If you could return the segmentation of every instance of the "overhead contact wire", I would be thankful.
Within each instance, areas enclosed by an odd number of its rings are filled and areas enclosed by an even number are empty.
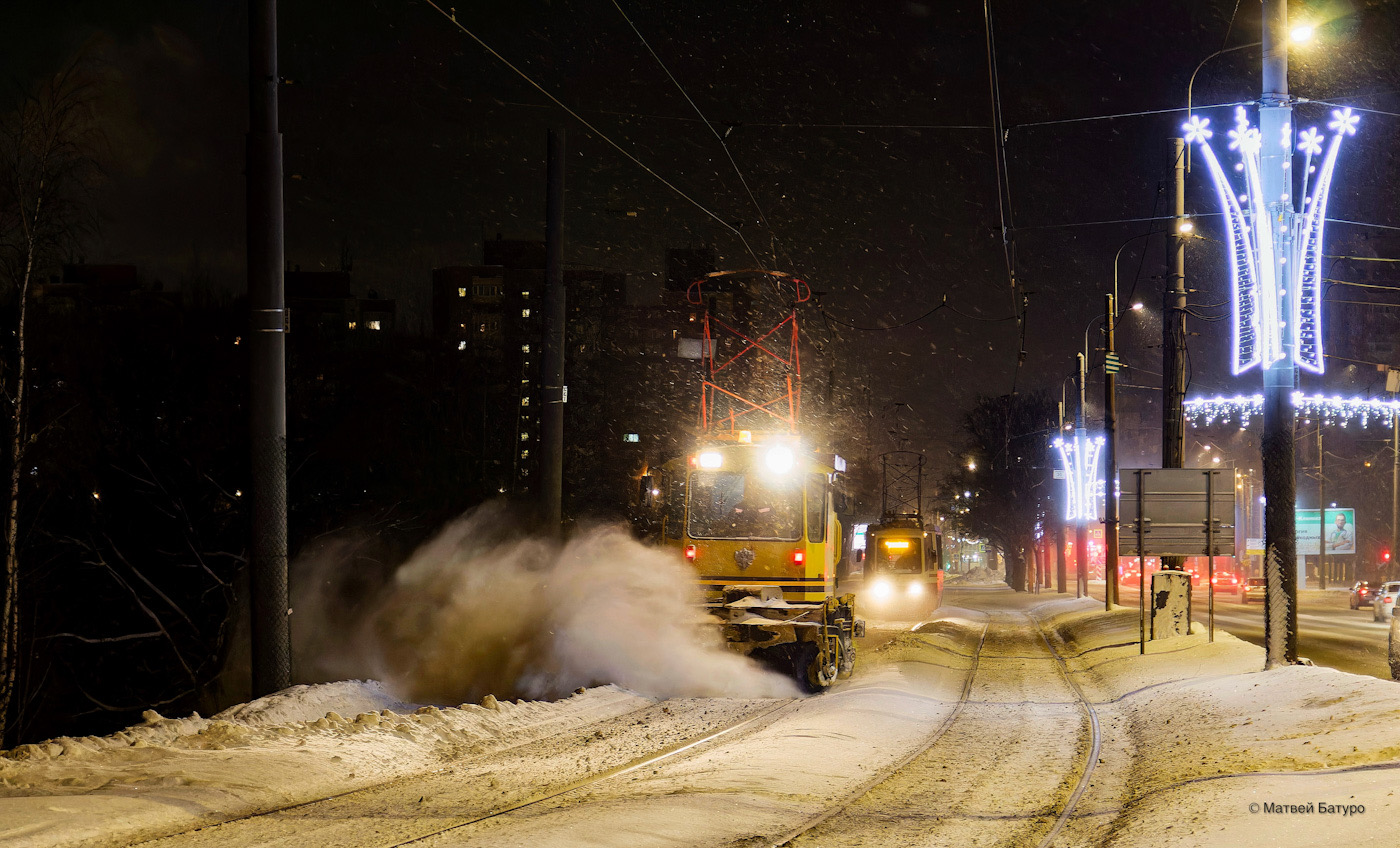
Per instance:
[[[777,266],[776,236],[759,202],[734,158],[723,137],[709,120],[669,69],[644,36],[616,0],[612,0],[614,6],[656,62],[716,138],[731,164],[740,182],[757,212],[761,223],[769,233],[773,249],[773,264]],[[762,264],[755,255],[755,260]]]
[[[755,261],[762,264],[744,236],[739,230],[663,177],[605,134],[499,53],[478,36],[458,21],[455,14],[450,14],[433,0],[422,0],[494,57],[594,134],[679,196],[738,237]]]
[[[1014,216],[1005,148],[1006,133],[1003,122],[994,43],[994,31],[990,4],[991,0],[984,0],[984,15],[986,35],[989,88],[993,121],[995,170],[997,179],[999,220],[1001,225],[1003,253],[1011,291],[1012,308],[1018,323],[1017,351],[1012,378],[1011,393],[1015,394],[1021,367],[1025,358],[1028,300],[1021,294],[1015,272],[1014,246],[1009,235],[1014,231]]]

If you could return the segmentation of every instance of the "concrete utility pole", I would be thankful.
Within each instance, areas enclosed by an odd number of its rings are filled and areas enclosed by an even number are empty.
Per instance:
[[[1065,522],[1062,514],[1056,521],[1056,591],[1061,594],[1067,593],[1067,578],[1066,541]]]
[[[1105,343],[1105,374],[1104,385],[1105,407],[1106,474],[1105,495],[1105,609],[1110,610],[1118,601],[1119,562],[1117,481],[1116,434],[1116,365],[1110,365],[1115,358],[1116,299],[1113,293],[1106,294]]]
[[[1183,468],[1185,439],[1184,418],[1186,323],[1185,252],[1187,220],[1185,210],[1185,140],[1180,138],[1172,138],[1174,169],[1174,224],[1172,236],[1168,241],[1169,264],[1171,271],[1165,293],[1162,330],[1163,350],[1162,468]],[[1162,569],[1181,570],[1185,559],[1179,556],[1162,557]]]
[[[563,224],[565,149],[565,133],[561,130],[549,130],[547,148],[546,250],[544,307],[543,406],[541,424],[541,464],[540,509],[546,532],[559,532],[562,526],[562,501],[564,406],[568,396],[565,383],[566,313],[566,294],[563,270]]]
[[[1325,512],[1324,451],[1322,427],[1322,420],[1319,416],[1317,428],[1318,472],[1319,535],[1319,557],[1317,571],[1320,589],[1326,589],[1327,573],[1326,541],[1327,527]]]
[[[1265,629],[1266,669],[1297,663],[1296,608],[1298,582],[1295,529],[1295,415],[1291,397],[1295,382],[1293,327],[1287,327],[1282,334],[1282,357],[1272,363],[1264,362],[1263,428],[1261,442],[1265,499]],[[1262,198],[1267,198],[1267,224],[1281,227],[1274,240],[1273,278],[1261,280],[1261,289],[1286,292],[1280,299],[1280,315],[1294,316],[1294,288],[1288,284],[1286,258],[1292,253],[1293,211],[1291,173],[1284,165],[1291,162],[1291,148],[1271,142],[1291,135],[1291,105],[1288,98],[1287,69],[1288,24],[1286,0],[1263,0],[1263,37],[1262,88],[1259,115],[1260,138],[1271,141],[1261,146],[1259,171]]]
[[[1075,547],[1076,569],[1076,597],[1083,597],[1087,592],[1088,529],[1084,509],[1076,518]],[[1076,444],[1081,446],[1087,444],[1085,418],[1086,382],[1086,356],[1082,353],[1077,353],[1078,364],[1077,377],[1079,397],[1078,409],[1076,413]]]
[[[286,409],[283,209],[281,136],[278,127],[278,94],[276,0],[251,0],[249,8],[249,78],[250,120],[246,152],[247,207],[246,212],[247,265],[250,314],[249,318],[251,487],[252,693],[257,698],[283,689],[291,685],[290,618],[287,563]]]

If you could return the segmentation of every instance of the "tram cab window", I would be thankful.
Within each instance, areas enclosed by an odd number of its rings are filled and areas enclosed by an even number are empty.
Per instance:
[[[770,481],[762,475],[733,471],[697,471],[691,475],[691,484],[688,532],[692,538],[798,541],[802,535],[802,488],[799,476]]]
[[[665,507],[665,533],[667,538],[674,539],[681,539],[683,535],[685,506],[685,484],[684,477],[679,475],[669,477],[667,484],[667,491]]]
[[[826,512],[827,479],[825,474],[809,474],[807,480],[806,507],[807,538],[809,542],[825,542]]]
[[[875,547],[874,561],[874,571],[881,573],[902,574],[917,574],[922,572],[922,552],[921,542],[918,538],[896,537],[880,537]]]

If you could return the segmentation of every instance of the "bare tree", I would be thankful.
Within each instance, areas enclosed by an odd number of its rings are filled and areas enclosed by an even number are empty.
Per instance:
[[[26,317],[33,284],[60,256],[64,247],[91,225],[89,192],[99,174],[97,155],[99,136],[94,119],[96,86],[78,59],[31,92],[17,98],[14,110],[0,118],[0,294],[9,299],[8,320],[14,322],[8,334],[3,388],[11,425],[8,507],[5,516],[5,545],[3,602],[0,606],[0,741],[12,735],[10,719],[15,705],[20,639],[20,568],[18,548],[22,474],[26,450],[37,436],[29,427],[26,391]]]
[[[1045,508],[1049,434],[1054,431],[1055,405],[1043,391],[1026,394],[979,398],[976,406],[965,415],[963,429],[966,439],[957,467],[945,477],[940,488],[939,506],[958,530],[970,536],[986,538],[1006,556],[1006,582],[1019,592],[1030,587],[1029,558],[1035,542],[1035,525]]]

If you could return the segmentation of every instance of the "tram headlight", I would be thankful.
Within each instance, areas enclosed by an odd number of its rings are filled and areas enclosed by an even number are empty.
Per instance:
[[[722,455],[717,452],[704,452],[699,454],[698,459],[698,463],[701,468],[712,469],[716,469],[722,467]]]
[[[925,590],[923,583],[915,581],[916,582],[911,582],[907,588],[907,594],[911,597],[919,597],[923,595]]]
[[[870,594],[873,601],[880,602],[884,602],[890,600],[894,594],[894,586],[888,579],[880,578],[873,582],[870,587]]]
[[[776,474],[784,474],[791,470],[794,464],[794,455],[792,449],[784,445],[778,445],[769,448],[765,455],[765,464],[770,471]]]

